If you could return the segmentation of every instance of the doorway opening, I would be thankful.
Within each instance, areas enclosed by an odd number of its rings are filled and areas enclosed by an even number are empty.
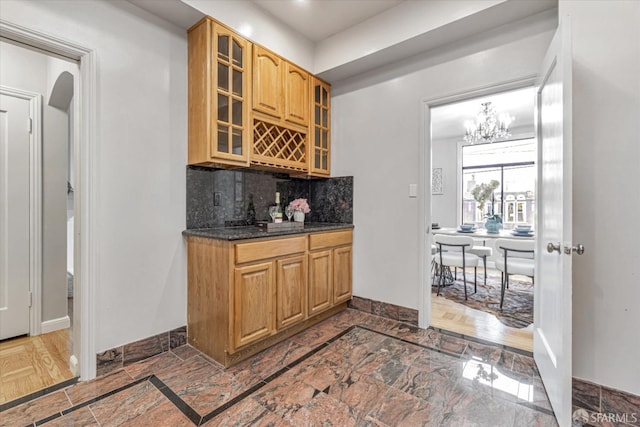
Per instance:
[[[471,95],[441,102],[430,107],[430,126],[432,185],[430,204],[432,229],[430,235],[432,240],[436,235],[467,236],[472,238],[469,252],[477,257],[477,267],[467,267],[464,275],[461,268],[437,265],[441,246],[433,245],[430,259],[434,260],[431,285],[431,326],[527,351],[533,351],[533,274],[509,274],[509,288],[502,294],[504,272],[503,251],[496,246],[497,238],[526,239],[535,240],[534,220],[535,216],[536,146],[534,136],[534,90],[529,84],[516,88]],[[488,104],[495,112],[495,118],[508,124],[507,135],[477,140],[465,136],[479,127]],[[489,222],[496,222],[497,232]],[[459,228],[466,223],[467,230]],[[466,285],[468,295],[463,294]],[[526,233],[515,232],[529,229]]]
[[[74,237],[73,220],[75,208],[71,188],[74,181],[73,131],[74,115],[74,87],[79,71],[78,62],[2,39],[0,45],[3,60],[1,73],[3,129],[2,152],[3,185],[0,196],[7,207],[3,212],[3,223],[9,232],[2,233],[0,245],[23,260],[6,264],[0,287],[9,290],[2,302],[0,360],[4,369],[1,384],[0,404],[4,404],[50,387],[68,383],[78,375],[73,340],[73,267],[73,257]],[[33,104],[30,109],[20,108],[20,102]]]

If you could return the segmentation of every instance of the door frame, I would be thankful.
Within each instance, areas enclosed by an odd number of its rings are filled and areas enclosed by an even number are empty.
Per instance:
[[[419,147],[419,182],[422,186],[422,193],[423,202],[418,204],[418,261],[419,269],[417,289],[418,301],[418,326],[425,329],[431,325],[431,294],[430,290],[431,276],[430,262],[427,261],[427,257],[431,252],[431,171],[432,167],[431,156],[432,147],[431,138],[431,109],[442,105],[513,90],[534,86],[537,75],[533,74],[495,84],[480,87],[455,93],[441,97],[421,100],[423,126],[420,129],[420,139],[421,143]]]
[[[96,122],[97,101],[96,90],[97,75],[95,51],[88,47],[0,19],[0,36],[23,45],[34,47],[55,55],[59,55],[79,62],[79,75],[78,84],[74,83],[74,98],[73,105],[74,125],[72,130],[74,141],[74,170],[76,186],[74,190],[74,214],[75,218],[74,243],[75,249],[74,258],[74,307],[78,306],[80,315],[74,318],[74,355],[80,362],[80,380],[88,380],[96,377],[95,334],[95,291],[97,284],[98,259],[97,255],[98,229],[96,222],[97,180],[98,174]]]
[[[31,122],[29,157],[29,231],[30,235],[29,242],[29,290],[30,294],[29,317],[29,334],[33,336],[41,334],[42,256],[42,145],[41,113],[42,99],[41,94],[20,89],[0,85],[0,94],[29,101],[29,111]]]

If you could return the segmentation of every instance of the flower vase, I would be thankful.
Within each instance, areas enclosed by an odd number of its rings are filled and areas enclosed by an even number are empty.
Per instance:
[[[294,221],[295,222],[299,222],[304,223],[305,217],[305,213],[301,211],[294,211],[293,217]]]
[[[488,233],[495,233],[493,234],[499,233],[499,225],[500,225],[498,221],[492,218],[488,219],[485,224],[485,227]]]

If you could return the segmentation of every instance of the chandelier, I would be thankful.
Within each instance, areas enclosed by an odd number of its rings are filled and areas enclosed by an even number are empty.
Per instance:
[[[491,106],[491,102],[481,103],[481,108],[478,113],[476,121],[470,120],[465,121],[464,126],[467,129],[463,140],[472,144],[479,143],[491,143],[498,139],[506,138],[510,136],[509,127],[514,118],[509,115],[504,113],[497,114],[495,107]]]

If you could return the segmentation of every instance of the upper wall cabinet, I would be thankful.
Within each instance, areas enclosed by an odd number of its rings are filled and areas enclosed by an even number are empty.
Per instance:
[[[189,53],[189,139],[188,164],[221,167],[253,167],[258,169],[284,171],[301,177],[327,177],[330,173],[329,121],[330,117],[330,86],[270,50],[248,41],[210,17],[205,17],[188,31]]]
[[[326,83],[312,76],[312,83],[313,101],[311,104],[311,113],[310,136],[309,175],[314,176],[330,176],[330,86]]]
[[[250,112],[251,74],[251,43],[240,37],[232,31],[209,18],[205,18],[189,30],[188,34],[189,48],[188,70],[189,76],[189,113],[188,121],[189,141],[188,158],[189,164],[198,164],[219,166],[249,166],[249,148],[251,136]]]

